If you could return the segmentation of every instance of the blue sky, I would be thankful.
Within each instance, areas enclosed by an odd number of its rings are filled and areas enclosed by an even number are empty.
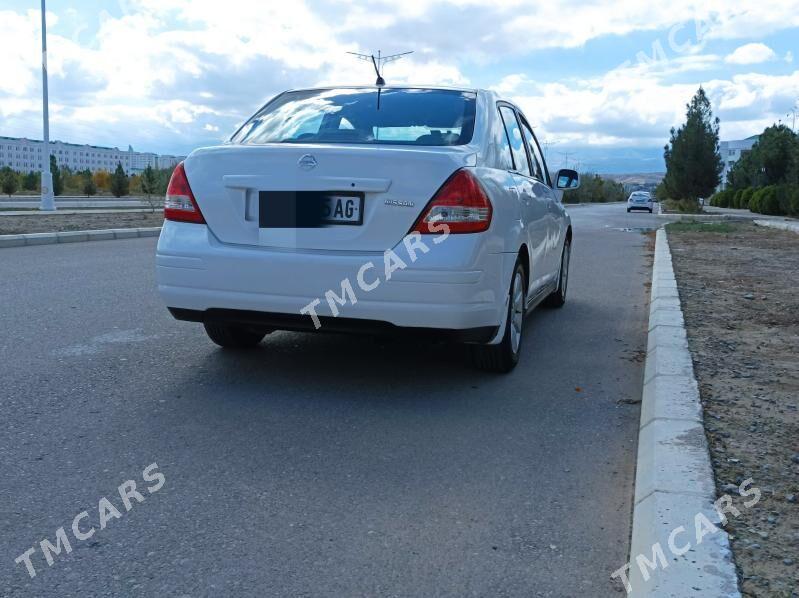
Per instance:
[[[415,50],[412,57],[389,65],[386,72],[389,82],[437,83],[494,88],[520,104],[548,146],[548,157],[554,166],[565,161],[602,172],[651,172],[663,170],[662,149],[671,127],[681,124],[687,102],[700,84],[705,87],[722,122],[722,138],[744,138],[785,117],[799,99],[799,13],[795,0],[752,1],[684,0],[615,0],[529,2],[521,0],[405,0],[401,2],[349,0],[301,1],[219,0],[49,0],[48,13],[52,137],[73,142],[112,145],[162,153],[188,153],[192,148],[219,142],[269,97],[287,88],[340,83],[372,83],[368,66],[349,57],[346,52]],[[38,1],[4,0],[0,7],[0,39],[4,39],[4,59],[0,63],[0,135],[41,138]]]

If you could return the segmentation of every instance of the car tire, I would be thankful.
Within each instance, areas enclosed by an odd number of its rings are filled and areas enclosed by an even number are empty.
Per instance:
[[[216,344],[223,348],[238,349],[245,349],[252,348],[258,345],[261,341],[271,330],[256,329],[234,324],[207,322],[203,325],[209,338]]]
[[[627,213],[630,213],[631,211],[632,210],[628,208],[627,211]]]
[[[526,276],[522,264],[517,262],[514,271],[509,292],[508,311],[503,338],[498,344],[467,345],[470,364],[477,369],[495,373],[507,373],[514,369],[518,362],[523,338],[523,332],[526,303]]]
[[[571,252],[571,242],[567,239],[564,244],[562,255],[557,288],[544,300],[543,305],[547,307],[556,308],[562,307],[566,302],[566,295],[568,287],[570,258]]]

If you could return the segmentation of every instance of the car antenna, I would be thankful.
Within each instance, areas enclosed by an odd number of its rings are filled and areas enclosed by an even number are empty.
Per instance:
[[[371,54],[363,54],[352,52],[346,52],[361,60],[371,62],[374,68],[376,76],[375,86],[378,88],[377,109],[380,110],[380,100],[381,90],[386,84],[385,80],[382,74],[383,67],[386,63],[398,60],[404,56],[411,54],[414,51],[410,51],[384,56],[383,57],[379,49],[377,55]]]

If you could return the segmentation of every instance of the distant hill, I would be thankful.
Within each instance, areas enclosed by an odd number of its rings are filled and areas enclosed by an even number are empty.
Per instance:
[[[665,175],[665,173],[630,173],[628,174],[602,174],[603,177],[613,180],[622,184],[626,187],[643,187],[652,188],[659,184]]]

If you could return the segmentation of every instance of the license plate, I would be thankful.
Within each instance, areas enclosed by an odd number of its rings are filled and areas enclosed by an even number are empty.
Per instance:
[[[259,228],[313,228],[331,225],[362,225],[363,219],[364,197],[362,193],[344,192],[323,192],[301,191],[295,192],[273,191],[260,191],[259,196]]]
[[[362,223],[362,213],[363,197],[347,195],[336,195],[326,196],[323,203],[322,216],[322,222],[329,224],[353,224],[357,225]]]

